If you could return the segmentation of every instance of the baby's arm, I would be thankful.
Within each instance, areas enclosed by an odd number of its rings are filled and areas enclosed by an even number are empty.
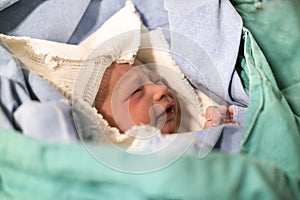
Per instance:
[[[209,106],[206,110],[206,122],[204,126],[204,130],[205,129],[217,126],[223,124],[228,124],[235,123],[235,121],[233,119],[233,107],[232,105],[227,108],[226,106]]]

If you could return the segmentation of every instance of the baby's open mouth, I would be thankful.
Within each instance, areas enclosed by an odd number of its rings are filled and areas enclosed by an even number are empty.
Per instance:
[[[168,105],[165,110],[165,111],[167,115],[167,120],[170,116],[171,117],[175,110],[173,102],[172,104]]]
[[[165,108],[165,112],[167,116],[166,115],[166,120],[168,120],[172,118],[175,112],[175,107],[174,103],[172,103],[168,104]]]
[[[166,105],[164,110],[157,116],[157,119],[160,120],[161,118],[165,118],[165,120],[168,120],[172,118],[172,117],[175,112],[175,106],[173,102],[171,103],[170,103]]]

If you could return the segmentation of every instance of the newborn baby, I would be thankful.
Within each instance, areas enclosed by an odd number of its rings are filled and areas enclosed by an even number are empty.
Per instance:
[[[163,79],[159,74],[149,69],[139,61],[136,59],[133,65],[113,63],[107,68],[104,75],[95,100],[95,106],[99,113],[101,113],[111,126],[118,128],[121,133],[123,133],[135,125],[151,125],[157,127],[164,134],[177,132],[181,118],[180,106],[179,102],[174,92],[164,84]],[[204,128],[207,128],[225,123],[232,123],[232,117],[228,109],[224,106],[211,106],[207,108],[206,117],[207,121],[205,124]]]

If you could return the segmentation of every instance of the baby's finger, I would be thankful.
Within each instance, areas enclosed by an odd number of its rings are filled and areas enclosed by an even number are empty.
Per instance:
[[[229,114],[230,112],[233,116],[234,110],[234,106],[232,105],[231,104],[228,108]]]
[[[233,105],[232,105],[228,107],[226,114],[226,118],[225,123],[235,123],[234,119],[233,118],[234,114],[234,110]]]
[[[206,120],[209,120],[207,121],[212,120],[214,110],[218,107],[214,106],[209,106],[206,110]]]
[[[204,129],[209,129],[207,128],[215,127],[220,125],[218,122],[214,121],[206,121],[205,126],[204,124]]]
[[[208,129],[208,128],[212,127],[211,121],[206,121],[205,126],[204,124],[204,129]]]
[[[217,108],[221,115],[226,116],[227,110],[228,110],[226,106],[220,105],[222,106],[218,106]]]
[[[223,123],[224,119],[224,115],[223,117],[219,112],[214,112],[213,115],[211,122],[212,127],[213,126],[217,126]]]

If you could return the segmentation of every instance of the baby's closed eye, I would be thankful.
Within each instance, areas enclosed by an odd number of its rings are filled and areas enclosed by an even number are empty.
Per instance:
[[[132,96],[140,93],[143,92],[143,88],[144,88],[142,85],[140,88],[139,86],[136,90],[135,89],[131,95]]]

